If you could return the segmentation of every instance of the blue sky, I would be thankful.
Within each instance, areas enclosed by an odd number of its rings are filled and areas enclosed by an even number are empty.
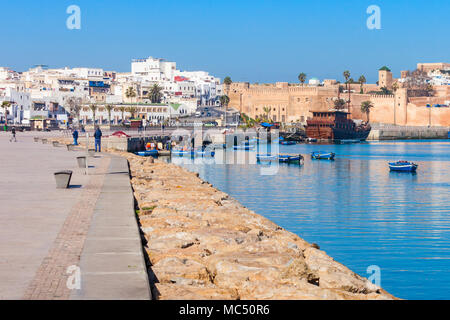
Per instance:
[[[0,60],[0,65],[23,71],[36,64],[46,64],[52,67],[98,66],[108,70],[129,71],[131,58],[160,57],[177,62],[179,68],[185,70],[206,70],[219,77],[230,75],[234,81],[268,82],[283,81],[295,82],[300,72],[305,72],[310,77],[342,79],[342,72],[348,68],[356,80],[363,73],[370,82],[375,82],[378,68],[387,64],[398,77],[400,70],[414,68],[417,62],[450,62],[450,44],[448,40],[450,1],[387,0],[306,1],[230,0],[225,1],[209,0],[159,0],[97,0],[93,1],[77,0],[45,0],[41,1],[23,0],[19,1],[3,1],[2,6]],[[73,3],[81,8],[82,20],[81,30],[67,30],[66,25],[67,16],[66,8]],[[367,6],[377,4],[381,9],[382,30],[370,30],[366,28]]]

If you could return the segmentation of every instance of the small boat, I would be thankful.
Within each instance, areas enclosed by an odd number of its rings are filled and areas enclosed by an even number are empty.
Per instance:
[[[411,172],[416,172],[418,165],[414,163],[406,161],[397,161],[399,162],[389,163],[390,170],[392,171]]]
[[[215,155],[215,151],[209,150],[197,150],[195,153],[196,156],[203,157],[214,157]]]
[[[313,143],[319,141],[315,138],[308,138],[305,140],[309,143]]]
[[[294,141],[286,141],[284,140],[279,142],[281,143],[279,144],[284,145],[296,145],[296,142]]]
[[[279,161],[282,163],[301,163],[304,159],[302,155],[279,155]]]
[[[240,145],[238,146],[234,146],[234,150],[240,150],[251,151],[255,149],[255,145]]]
[[[179,157],[188,156],[195,156],[195,152],[192,150],[183,150],[175,149],[171,151],[172,156],[181,156]]]
[[[335,153],[319,152],[313,152],[311,155],[312,159],[319,160],[334,160],[335,156]]]
[[[154,156],[158,156],[158,150],[148,150],[144,151],[140,151],[135,153],[136,155],[146,157]]]
[[[278,161],[279,157],[278,155],[264,154],[257,154],[256,157],[257,161],[264,162]]]

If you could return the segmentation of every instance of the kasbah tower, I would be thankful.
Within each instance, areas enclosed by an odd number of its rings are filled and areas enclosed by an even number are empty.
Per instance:
[[[361,92],[361,85],[357,83],[350,85],[351,102],[349,110],[352,118],[367,121],[367,115],[361,112],[361,102],[366,101],[371,101],[374,107],[370,110],[370,123],[389,124],[403,126],[450,126],[450,108],[428,108],[427,105],[448,105],[450,101],[450,85],[439,85],[433,86],[433,96],[425,96],[406,88],[405,81],[408,76],[408,71],[401,71],[401,78],[395,79],[392,73],[386,66],[378,71],[378,84],[364,84]],[[347,101],[349,96],[344,83],[340,84],[335,80],[324,80],[323,84],[318,84],[318,80],[313,84],[292,84],[285,82],[278,82],[274,84],[252,84],[245,82],[233,83],[224,89],[230,100],[229,107],[236,109],[252,118],[262,118],[266,113],[273,122],[294,123],[304,123],[313,116],[311,111],[326,111],[334,109],[334,101],[339,97]],[[450,70],[450,64],[444,63],[418,63],[417,69],[427,73],[437,70]],[[381,93],[383,86],[392,93],[387,95]]]

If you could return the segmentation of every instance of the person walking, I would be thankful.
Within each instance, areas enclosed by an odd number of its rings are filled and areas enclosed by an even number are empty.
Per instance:
[[[74,130],[72,135],[73,135],[74,142],[72,143],[76,146],[78,146],[78,140],[79,134],[77,130],[76,129]]]
[[[11,131],[12,136],[10,140],[11,143],[14,139],[14,142],[17,142],[16,135],[16,130],[14,126]]]
[[[94,134],[95,142],[95,152],[101,152],[101,144],[102,132],[98,126]]]

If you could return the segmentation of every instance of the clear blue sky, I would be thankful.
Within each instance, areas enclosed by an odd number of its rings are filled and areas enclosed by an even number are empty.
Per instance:
[[[375,82],[378,68],[387,64],[397,77],[400,70],[413,69],[417,62],[450,62],[448,34],[450,27],[450,1],[386,0],[307,1],[229,0],[158,0],[90,0],[45,0],[41,1],[23,0],[19,1],[2,1],[0,65],[23,71],[36,64],[47,64],[51,67],[76,66],[102,67],[108,70],[129,71],[131,58],[161,57],[178,62],[178,68],[186,70],[206,70],[219,77],[230,75],[234,81],[268,82],[281,81],[297,81],[298,73],[305,72],[310,77],[342,79],[342,72],[348,68],[356,80],[363,73],[370,82]],[[82,30],[66,29],[66,8],[73,3],[81,7],[82,14]],[[374,3],[381,8],[382,30],[368,30],[366,26],[366,8]]]

